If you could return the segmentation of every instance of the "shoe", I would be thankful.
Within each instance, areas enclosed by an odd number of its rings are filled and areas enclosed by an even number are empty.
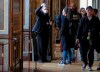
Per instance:
[[[44,63],[44,61],[40,60],[39,59],[38,63]]]
[[[46,59],[46,60],[43,61],[45,62],[52,62]]]
[[[60,66],[65,66],[67,64],[62,61],[61,62],[57,64]]]
[[[100,63],[97,68],[97,70],[100,70]]]
[[[93,71],[91,67],[88,67],[89,72],[90,71]]]
[[[100,67],[98,67],[97,70],[100,70]]]
[[[71,61],[66,61],[66,64],[71,64]]]
[[[83,71],[85,69],[87,65],[85,64],[83,64],[81,68]]]
[[[72,62],[75,63],[75,59],[72,59]]]

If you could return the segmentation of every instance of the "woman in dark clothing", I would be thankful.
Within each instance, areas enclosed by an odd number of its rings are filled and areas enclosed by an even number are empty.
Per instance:
[[[37,41],[36,45],[37,43],[37,47],[38,53],[37,51],[38,55],[38,58],[39,62],[43,62],[47,61],[46,54],[47,56],[48,39],[49,35],[49,25],[50,27],[49,22],[49,18],[48,11],[47,7],[45,3],[44,3],[38,8],[37,8],[35,12],[36,12],[36,16],[37,16],[35,24],[32,30],[33,34],[34,32],[36,36],[36,43]],[[36,49],[35,47],[34,49]]]
[[[61,40],[62,52],[62,61],[58,64],[65,65],[66,63],[67,53],[69,54],[70,54],[69,58],[67,59],[69,59],[69,63],[71,63],[71,55],[72,54],[67,52],[70,52],[69,45],[69,39],[68,41],[69,37],[69,22],[67,18],[67,15],[65,7],[62,12],[61,19],[60,33]]]
[[[85,7],[84,9],[83,7],[79,9],[79,14],[80,18],[86,16],[86,12]]]

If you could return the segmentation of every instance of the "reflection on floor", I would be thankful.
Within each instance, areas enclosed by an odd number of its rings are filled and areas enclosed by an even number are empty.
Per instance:
[[[26,61],[24,61],[24,66],[23,64],[24,67],[23,72],[89,72],[88,69],[88,68],[87,66],[85,70],[81,70],[81,68],[82,62],[72,63],[70,66],[70,64],[63,67],[62,67],[57,64],[61,61],[57,60],[55,61],[50,62],[52,63],[37,63],[37,70],[35,70],[35,63],[34,62],[30,62],[30,64]],[[100,61],[95,61],[93,67],[93,71],[91,72],[100,72],[100,71],[97,71],[96,69],[99,62]],[[30,69],[29,70],[29,68],[30,68]]]

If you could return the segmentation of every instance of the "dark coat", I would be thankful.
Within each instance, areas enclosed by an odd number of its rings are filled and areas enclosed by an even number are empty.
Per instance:
[[[69,22],[66,16],[61,15],[61,23],[60,27],[61,25],[60,32],[61,44],[62,50],[66,50],[69,49]]]
[[[74,48],[75,46],[75,41],[77,33],[78,26],[79,20],[79,12],[78,14],[77,10],[73,10],[69,8],[67,12],[68,14],[67,13],[68,16],[67,17],[69,21],[69,32],[70,34],[69,39],[70,45],[69,43],[70,47],[70,48]]]
[[[68,11],[68,16],[67,17],[70,23],[70,27],[71,33],[72,35],[76,36],[78,27],[79,19],[80,21],[79,12],[78,14],[77,10],[73,10],[69,8]]]
[[[100,29],[100,23],[98,18],[94,16],[91,17],[93,18],[89,21],[88,17],[86,16],[82,18],[81,17],[80,24],[78,31],[77,38],[81,41],[82,40],[86,40],[87,41],[88,32],[92,33],[91,34],[91,39],[90,37],[92,44],[92,46],[97,49],[100,48],[100,43],[99,45],[100,42],[97,41],[100,41],[99,37],[100,39],[99,35]]]
[[[41,10],[42,6],[41,6],[35,10],[36,16],[37,16],[36,21],[33,27],[32,31],[36,33],[40,33],[48,31],[49,27],[48,29],[49,25],[46,23],[49,23],[49,19],[50,19],[48,15],[49,14],[44,14]]]
[[[61,15],[61,21],[60,30],[60,34],[63,35],[69,35],[69,22],[66,16]]]

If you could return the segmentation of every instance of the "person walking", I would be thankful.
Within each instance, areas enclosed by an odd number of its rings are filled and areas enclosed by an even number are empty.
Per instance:
[[[86,9],[87,16],[86,14],[86,16],[81,18],[80,23],[80,25],[78,31],[77,38],[76,42],[80,42],[81,57],[82,57],[83,64],[81,68],[81,69],[85,69],[88,64],[88,70],[91,71],[92,71],[92,68],[94,60],[94,47],[95,49],[97,45],[97,41],[99,37],[99,30],[100,32],[99,27],[99,19],[93,15],[93,8],[90,6],[89,5]]]

